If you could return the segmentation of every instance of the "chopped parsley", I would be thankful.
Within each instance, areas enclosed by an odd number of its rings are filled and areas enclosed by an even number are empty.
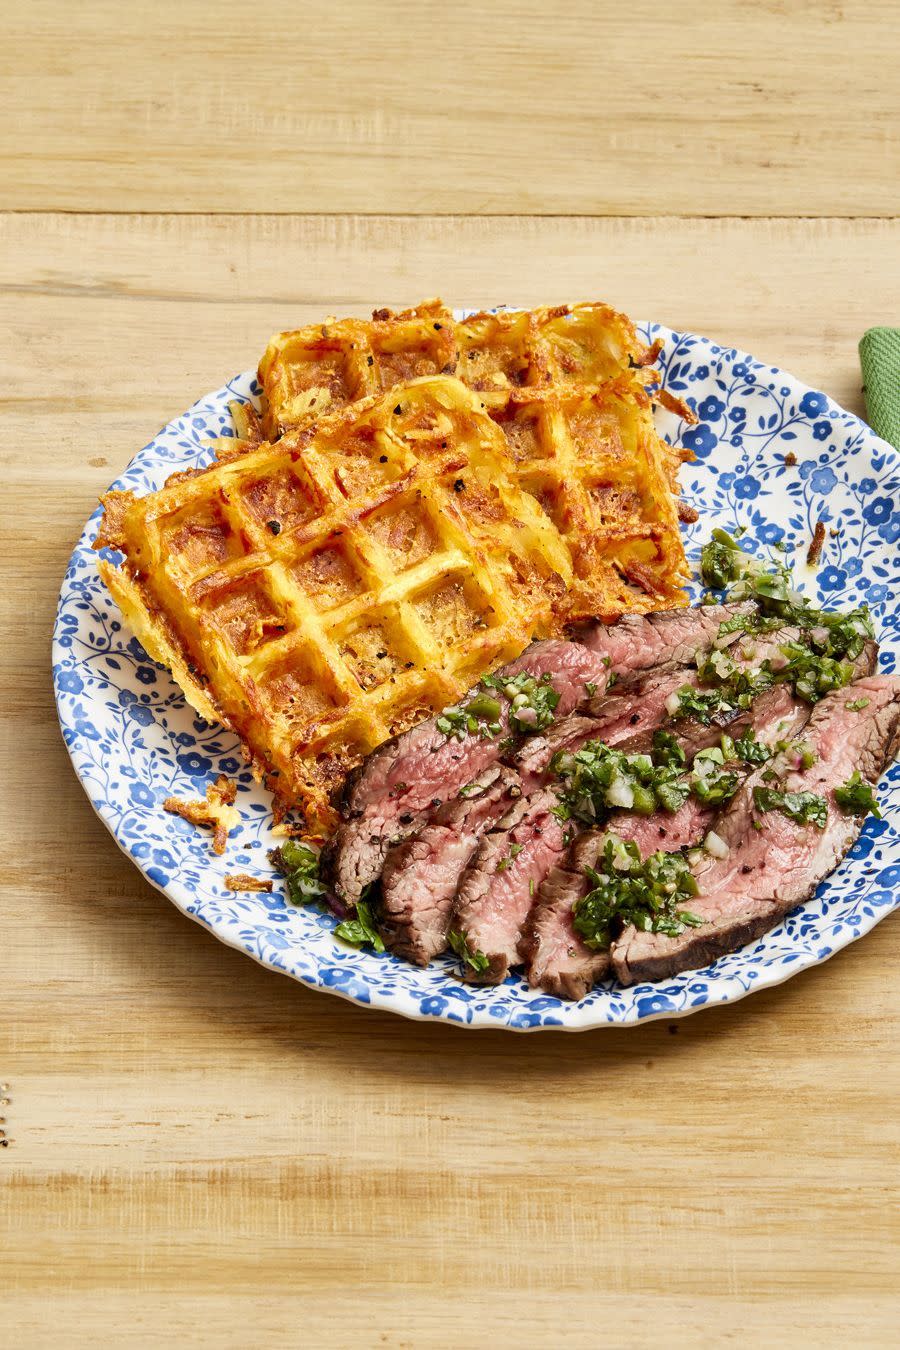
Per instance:
[[[502,730],[501,725],[498,720],[488,721],[480,720],[478,715],[469,710],[471,705],[446,707],[436,721],[437,730],[446,737],[462,740],[469,734],[478,734],[483,739],[492,739]]]
[[[375,927],[370,907],[364,899],[357,902],[356,915],[340,923],[335,929],[335,935],[349,944],[358,947],[369,945],[378,953],[383,953],[385,949],[382,939]]]
[[[483,677],[482,686],[502,692],[510,702],[509,725],[514,732],[527,735],[546,730],[552,724],[560,696],[553,686],[551,673],[545,672],[538,680],[526,671],[508,679],[495,675]]]
[[[483,973],[490,968],[490,960],[482,950],[471,950],[464,934],[458,930],[452,928],[448,934],[449,945],[465,964],[477,973]]]
[[[846,702],[846,708],[851,711],[860,711],[869,706],[870,700],[865,697]]]
[[[686,858],[680,853],[655,852],[642,861],[638,845],[610,833],[594,868],[584,869],[591,888],[583,898],[576,902],[573,913],[574,927],[589,948],[604,949],[629,923],[642,930],[676,936],[689,926],[699,926],[704,920],[679,906],[698,894],[698,887]]]
[[[882,814],[871,785],[863,779],[859,771],[855,771],[845,783],[834,790],[835,802],[844,813],[856,816],[864,816],[870,813],[880,819]]]
[[[561,821],[576,819],[586,824],[594,824],[612,809],[623,808],[647,816],[660,809],[673,812],[681,807],[690,793],[690,784],[679,773],[679,764],[657,764],[649,754],[629,754],[616,750],[597,740],[586,742],[578,751],[559,751],[550,762],[550,771],[557,776],[559,805],[554,812]]]
[[[286,879],[289,900],[294,904],[303,905],[317,902],[328,892],[326,887],[319,877],[319,853],[308,844],[295,840],[288,840],[278,848],[271,851],[269,855],[270,862]]]
[[[711,752],[703,752],[695,757],[693,767],[694,771],[690,783],[690,791],[697,801],[704,806],[715,806],[723,804],[731,799],[736,792],[740,783],[739,774],[716,767],[715,761],[711,759]]]
[[[733,757],[747,764],[758,765],[766,762],[772,755],[771,749],[757,739],[752,728],[748,728],[740,737],[733,742]],[[723,736],[723,740],[730,739]]]
[[[507,855],[499,861],[497,868],[497,872],[507,870],[523,850],[524,845],[516,843],[512,843],[510,847]]]
[[[560,695],[552,685],[552,675],[548,672],[538,679],[525,671],[505,681],[500,675],[488,675],[482,679],[481,686],[465,704],[446,707],[436,719],[437,730],[446,737],[461,740],[476,733],[483,739],[493,739],[503,731],[501,719],[502,706],[499,694],[509,702],[508,726],[515,734],[528,735],[545,730],[553,722]]]
[[[754,805],[759,812],[778,811],[800,824],[812,824],[821,829],[825,828],[827,821],[827,803],[824,797],[808,791],[794,792],[783,792],[768,787],[756,786],[753,790]]]
[[[714,529],[711,540],[702,548],[700,575],[705,585],[710,589],[722,590],[739,579],[743,572],[745,564],[745,556],[732,536],[722,529]]]
[[[686,755],[677,738],[667,731],[660,729],[654,733],[652,742],[654,759],[660,766],[672,766],[680,768],[686,765]]]
[[[679,691],[681,701],[675,716],[693,716],[704,722],[718,714],[749,706],[750,700],[774,682],[789,683],[796,695],[812,705],[830,691],[844,687],[854,679],[854,665],[874,631],[865,605],[845,614],[820,609],[795,588],[792,573],[782,561],[770,565],[745,553],[725,531],[717,529],[701,553],[701,576],[706,585],[722,593],[721,598],[730,601],[753,600],[756,607],[753,612],[730,617],[719,626],[718,640],[737,633],[752,635],[770,634],[786,626],[800,629],[801,638],[778,645],[783,660],[775,670],[771,660],[762,661],[759,671],[741,670],[724,649],[716,649],[698,660],[700,681],[711,688],[692,692],[688,686]]]

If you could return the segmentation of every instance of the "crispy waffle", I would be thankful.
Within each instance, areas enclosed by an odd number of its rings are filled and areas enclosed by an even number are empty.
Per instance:
[[[125,556],[120,566],[100,562],[105,581],[148,652],[169,667],[200,715],[236,729],[254,766],[283,803],[303,807],[309,829],[323,831],[334,823],[329,801],[350,768],[382,741],[457,698],[489,669],[519,653],[532,635],[556,632],[567,614],[562,600],[573,573],[567,542],[534,497],[518,488],[509,443],[475,394],[453,378],[433,377],[354,405],[281,438],[199,470],[174,475],[163,489],[138,499],[132,493],[110,492],[95,547],[113,547]]]
[[[265,395],[261,432],[271,440],[327,411],[382,392],[404,381],[434,373],[456,374],[467,386],[484,394],[489,405],[511,388],[560,384],[594,385],[629,371],[637,387],[655,382],[655,373],[647,373],[659,351],[642,343],[629,319],[604,304],[592,303],[522,311],[477,314],[458,322],[438,299],[398,314],[378,309],[371,320],[335,319],[273,336],[259,365],[259,378]]]
[[[602,386],[584,389],[574,384],[508,389],[494,399],[490,414],[505,434],[519,487],[534,496],[565,542],[573,568],[567,607],[570,618],[615,618],[625,612],[667,608],[684,602],[683,586],[687,571],[672,480],[673,470],[670,448],[660,441],[654,425],[650,397],[624,374]]]

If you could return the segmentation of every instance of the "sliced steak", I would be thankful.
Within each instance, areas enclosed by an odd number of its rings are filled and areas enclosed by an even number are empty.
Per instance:
[[[593,978],[601,978],[608,965],[607,953],[598,953],[587,946],[573,927],[573,905],[588,892],[583,867],[595,865],[599,847],[609,832],[636,843],[644,857],[656,851],[672,852],[700,841],[716,815],[715,808],[705,807],[690,796],[678,811],[647,816],[620,810],[609,815],[602,830],[592,830],[576,839],[563,863],[549,873],[528,916],[520,949],[526,960],[529,983],[561,998],[583,998]],[[770,746],[780,739],[794,735],[808,719],[810,710],[781,685],[762,694],[749,710],[739,712],[729,725],[729,733],[737,736],[752,726],[757,739]],[[672,725],[672,732],[688,759],[719,740],[721,730],[687,719]],[[640,753],[652,748],[652,733],[642,733],[622,745],[630,753]]]
[[[705,807],[690,796],[681,808],[674,813],[658,812],[646,817],[629,811],[616,811],[607,818],[605,830],[637,844],[644,858],[655,851],[673,852],[696,843],[703,838],[718,813],[716,807]],[[771,749],[778,741],[794,737],[810,718],[811,707],[794,698],[787,686],[777,686],[759,695],[749,710],[740,710],[727,725],[728,734],[736,738],[751,728],[757,740]],[[689,761],[699,752],[718,743],[722,729],[686,719],[672,724],[672,731]],[[645,751],[652,747],[652,736],[642,736],[627,744],[630,753]],[[733,763],[729,768],[745,777],[749,770]]]
[[[451,911],[459,880],[483,833],[508,810],[516,792],[521,796],[516,773],[510,769],[496,764],[464,789],[466,795],[446,802],[414,836],[388,850],[382,873],[378,925],[388,949],[418,965],[426,966],[433,957],[446,950]]]
[[[511,967],[521,961],[518,945],[524,923],[541,882],[566,849],[567,829],[552,812],[558,803],[555,792],[545,789],[516,803],[485,836],[462,876],[457,893],[451,926],[462,934],[473,952],[482,952],[489,962],[485,972],[466,971],[466,978],[473,982],[492,984],[503,982]]]
[[[748,601],[737,604],[701,606],[660,611],[641,616],[628,614],[610,626],[600,622],[582,625],[571,634],[574,640],[582,643],[608,659],[612,670],[620,674],[647,669],[654,666],[671,662],[686,664],[692,660],[696,651],[710,646],[716,638],[721,623],[739,614],[753,612],[755,604]]]
[[[545,735],[533,737],[517,750],[511,761],[521,776],[523,792],[529,792],[540,781],[554,754],[563,750],[575,751],[589,740],[601,740],[612,747],[635,737],[634,750],[644,749],[651,742],[653,733],[671,720],[666,706],[670,697],[684,687],[698,688],[700,684],[697,668],[671,663],[622,679],[610,692],[594,695],[583,710],[563,720],[558,719]],[[733,645],[729,654],[738,666],[756,670],[767,660],[776,671],[786,664],[781,644],[801,641],[803,636],[798,629],[787,627],[768,635],[745,639]],[[705,731],[709,736],[708,744],[714,743],[721,729],[739,725],[746,714],[740,710],[713,717]],[[857,677],[871,673],[877,657],[877,645],[869,641],[854,666]],[[672,611],[680,616],[685,611]]]
[[[529,791],[541,782],[553,756],[563,750],[574,751],[590,740],[602,741],[609,746],[616,746],[643,732],[650,735],[669,719],[666,704],[670,696],[686,684],[697,685],[697,671],[685,666],[670,664],[620,681],[608,695],[592,697],[586,713],[578,713],[555,723],[544,736],[534,737],[520,748],[514,757],[513,762],[522,780],[523,790]]]
[[[365,887],[379,876],[388,845],[412,834],[425,817],[499,760],[503,735],[490,739],[471,734],[460,740],[444,736],[433,717],[385,743],[369,756],[347,792],[344,820],[326,856],[337,894],[346,904],[355,904]],[[563,718],[587,699],[586,684],[605,689],[610,671],[603,657],[584,645],[565,641],[550,640],[532,644],[521,656],[498,672],[510,679],[525,671],[539,678],[550,673],[554,689],[560,696],[555,715]],[[505,699],[501,699],[501,722],[505,727],[509,709]]]
[[[826,696],[814,709],[803,735],[819,757],[805,772],[794,767],[797,758],[787,753],[750,775],[726,809],[717,817],[713,827],[729,849],[727,857],[705,861],[695,871],[701,894],[690,902],[690,910],[705,922],[675,937],[626,929],[611,949],[614,972],[623,984],[668,977],[680,971],[698,968],[762,935],[792,908],[806,900],[841,860],[860,832],[861,820],[841,812],[832,795],[857,769],[867,782],[874,783],[895,754],[900,738],[900,678],[873,675]],[[797,822],[776,809],[761,814],[754,805],[754,788],[762,786],[790,792],[813,792],[825,798],[828,807],[826,828]],[[867,698],[868,706],[854,711],[846,705]],[[769,768],[778,776],[774,780],[762,778]]]
[[[594,866],[604,845],[606,831],[592,830],[580,836],[571,847],[563,860],[551,869],[542,884],[528,918],[524,935],[520,943],[520,952],[527,964],[527,977],[531,988],[539,987],[555,997],[576,1001],[584,997],[596,982],[603,978],[610,966],[609,952],[590,950],[573,927],[573,908],[586,895],[590,884],[585,874],[585,868]]]

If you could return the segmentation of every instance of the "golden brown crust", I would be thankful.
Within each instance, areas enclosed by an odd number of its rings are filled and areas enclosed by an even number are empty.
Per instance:
[[[659,340],[650,347],[641,341],[629,319],[605,304],[594,302],[522,311],[480,312],[458,322],[439,300],[431,300],[397,314],[386,308],[374,310],[372,320],[335,319],[273,336],[259,365],[259,379],[264,391],[263,430],[270,440],[351,402],[385,392],[401,382],[431,374],[454,374],[470,387],[490,395],[517,385],[598,384],[630,370],[633,386],[654,385],[657,377],[652,368],[662,346]]]
[[[110,493],[98,541],[125,554],[121,567],[100,563],[104,579],[151,656],[168,666],[200,715],[236,730],[254,770],[283,805],[303,809],[308,830],[327,834],[337,819],[330,804],[350,770],[378,744],[456,699],[483,674],[518,654],[532,636],[551,636],[573,620],[683,604],[686,566],[679,532],[676,477],[679,456],[655,433],[646,352],[627,320],[602,306],[579,306],[504,315],[477,315],[456,325],[436,300],[399,315],[379,311],[371,324],[334,319],[300,332],[304,353],[319,363],[303,390],[305,413],[287,430],[276,365],[290,366],[298,335],[271,344],[260,370],[280,440],[253,444],[261,424],[240,413],[240,440],[207,468],[174,474],[163,489],[144,498]],[[342,343],[371,371],[360,334],[379,350],[378,381],[392,371],[389,391],[350,403]],[[411,323],[431,353],[465,364],[469,385],[439,373],[394,384],[409,367]]]
[[[228,890],[236,892],[256,892],[271,893],[273,889],[273,884],[272,880],[258,878],[246,873],[228,874],[224,879],[224,885]]]
[[[205,800],[186,801],[175,797],[165,799],[162,809],[171,814],[175,814],[195,826],[214,829],[212,849],[218,856],[224,853],[229,833],[239,822],[239,813],[233,808],[236,797],[236,784],[223,775],[219,775],[215,783],[207,787]]]

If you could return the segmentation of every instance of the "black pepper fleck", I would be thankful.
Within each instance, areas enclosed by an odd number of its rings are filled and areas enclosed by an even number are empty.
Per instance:
[[[402,412],[402,406],[399,404],[394,407],[394,414],[399,416]]]
[[[636,725],[640,720],[640,713],[633,713],[629,720],[631,725]]]
[[[464,480],[460,479],[456,479],[453,484],[453,488],[455,492],[459,493],[464,491],[465,487]]]
[[[379,458],[379,462],[383,464],[388,462],[388,457],[385,455],[381,455]]]
[[[376,653],[376,659],[384,659],[387,655],[387,650],[381,650]]]
[[[370,368],[374,363],[374,358],[371,354],[367,358],[367,364]]]
[[[267,527],[273,535],[277,536],[281,530],[281,525],[279,521],[275,520],[271,520],[267,522]]]

